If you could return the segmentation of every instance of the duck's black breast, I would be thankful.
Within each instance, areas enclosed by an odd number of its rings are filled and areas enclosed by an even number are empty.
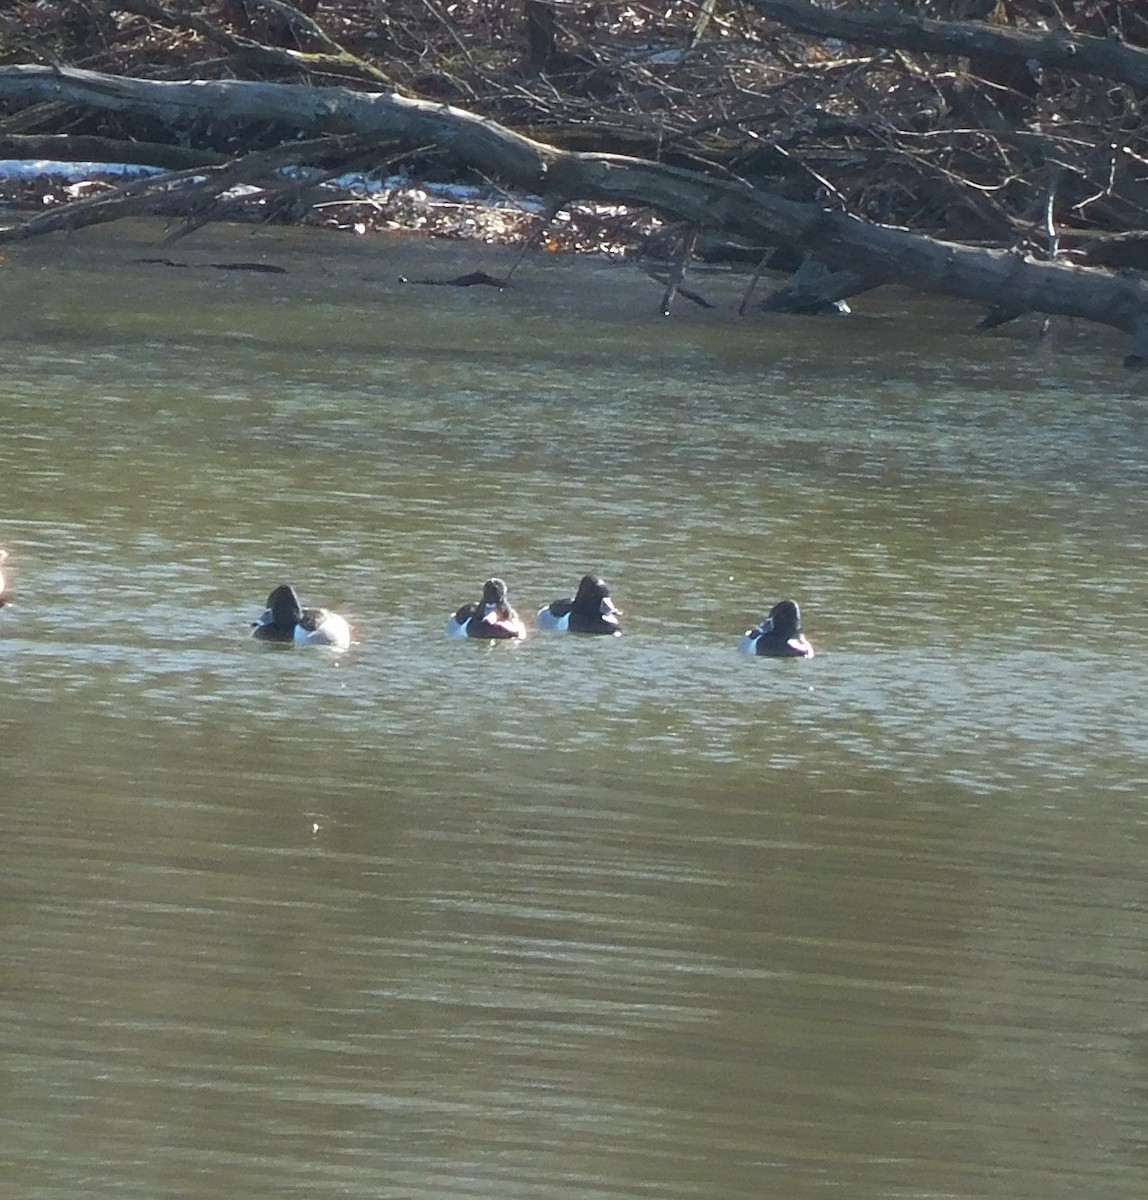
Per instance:
[[[480,605],[473,602],[462,606],[455,613],[453,619],[461,626],[477,615]]]
[[[466,637],[491,640],[512,640],[521,636],[520,630],[510,627],[518,622],[517,613],[511,608],[507,608],[504,612],[500,613],[498,621],[490,621],[477,618],[471,621],[466,630]]]
[[[587,611],[580,607],[574,607],[570,612],[569,628],[570,632],[593,634],[612,634],[617,631],[618,625],[607,622],[598,610]]]
[[[290,642],[294,640],[294,627],[284,628],[271,623],[257,625],[253,632],[253,637],[258,640],[265,640],[277,642]]]
[[[780,656],[783,652],[782,648],[785,644],[785,639],[779,637],[774,629],[761,631],[759,628],[754,647],[754,654],[758,656]]]
[[[807,644],[802,646],[796,646],[791,643],[790,636],[800,637],[803,643],[804,639],[800,634],[788,636],[774,629],[764,631],[757,640],[754,652],[757,656],[796,658],[804,658],[812,656]]]

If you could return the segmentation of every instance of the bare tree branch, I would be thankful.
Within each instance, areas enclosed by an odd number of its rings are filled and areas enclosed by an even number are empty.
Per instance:
[[[884,5],[879,11],[865,12],[823,8],[804,0],[747,0],[754,8],[789,28],[826,38],[928,53],[975,58],[994,58],[1104,78],[1148,90],[1148,53],[1114,38],[1091,37],[1061,30],[1038,34],[968,21],[939,21],[904,14]]]
[[[186,11],[171,11],[150,0],[113,0],[112,8],[135,13],[155,21],[192,30],[224,49],[237,58],[254,66],[285,68],[289,70],[343,74],[352,73],[391,89],[396,87],[394,81],[382,70],[346,50],[328,36],[314,20],[281,0],[258,0],[266,7],[316,39],[326,49],[317,53],[272,46],[227,32],[201,15]]]

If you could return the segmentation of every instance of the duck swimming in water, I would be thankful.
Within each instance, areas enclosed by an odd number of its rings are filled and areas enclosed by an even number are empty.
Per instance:
[[[349,645],[351,638],[349,625],[343,617],[322,608],[303,608],[294,588],[287,584],[281,584],[269,594],[266,608],[258,621],[254,622],[253,635],[256,639],[284,643],[323,645],[345,650]]]
[[[741,641],[740,648],[743,652],[751,655],[790,658],[810,658],[814,656],[814,649],[804,635],[798,603],[790,599],[784,599],[773,606],[766,617],[760,625],[746,632]]]
[[[520,617],[508,602],[507,586],[502,579],[494,578],[484,581],[482,600],[460,607],[447,622],[446,629],[447,636],[497,640],[525,638],[525,628]]]
[[[539,611],[536,619],[539,630],[620,636],[619,618],[622,614],[611,599],[609,587],[602,578],[587,574],[580,581],[574,598],[557,599]]]

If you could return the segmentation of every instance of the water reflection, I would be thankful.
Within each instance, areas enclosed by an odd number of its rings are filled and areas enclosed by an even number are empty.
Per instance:
[[[983,338],[939,368],[953,318],[899,313],[834,324],[618,323],[617,311],[547,310],[535,294],[484,302],[304,276],[292,283],[132,273],[106,307],[88,305],[84,264],[66,261],[5,309],[0,541],[11,549],[17,602],[0,614],[0,743],[7,828],[0,852],[2,1140],[14,1190],[29,1196],[275,1195],[728,1197],[849,1195],[1139,1196],[1143,1169],[1139,957],[1146,747],[1137,701],[1146,658],[1138,564],[1147,506],[1140,404],[1108,383],[1108,360]],[[452,643],[440,635],[443,618],[486,574],[504,574],[522,611],[549,600],[583,570],[602,570],[627,616],[623,639],[532,638],[515,647]],[[252,642],[248,625],[281,577],[350,617],[358,640],[346,655],[284,651]],[[773,597],[797,594],[819,657],[800,663],[747,660],[735,645]]]

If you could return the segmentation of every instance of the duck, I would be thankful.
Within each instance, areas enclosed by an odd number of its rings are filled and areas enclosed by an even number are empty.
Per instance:
[[[6,591],[6,582],[2,570],[0,570],[0,608],[6,603],[8,598]],[[0,549],[0,565],[8,558],[8,553],[5,549]]]
[[[610,598],[610,588],[601,577],[588,574],[581,577],[575,597],[555,600],[538,612],[536,622],[540,630],[618,636],[621,632],[619,617],[623,615]]]
[[[526,636],[525,627],[517,612],[509,605],[506,582],[496,577],[484,581],[482,598],[479,602],[467,604],[459,608],[449,619],[446,626],[447,636],[495,640],[518,639]]]
[[[813,658],[814,649],[804,635],[799,606],[795,600],[783,599],[774,605],[760,625],[746,632],[741,640],[740,649],[750,655],[789,658]]]
[[[259,620],[253,623],[253,635],[256,639],[282,643],[323,645],[342,650],[350,646],[351,634],[349,624],[342,616],[322,608],[303,608],[295,590],[291,585],[284,583],[276,587],[268,596],[266,608]]]

